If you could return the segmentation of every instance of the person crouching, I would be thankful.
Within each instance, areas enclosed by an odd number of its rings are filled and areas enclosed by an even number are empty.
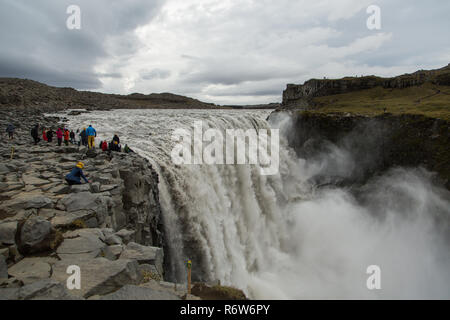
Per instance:
[[[78,162],[76,166],[72,170],[65,178],[68,184],[71,185],[78,185],[82,184],[81,179],[82,177],[86,183],[89,183],[90,182],[85,176],[83,173],[82,169],[84,168],[84,164],[82,162]]]

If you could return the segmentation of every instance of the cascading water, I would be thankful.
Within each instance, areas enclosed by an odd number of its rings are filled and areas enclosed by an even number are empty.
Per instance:
[[[371,198],[362,205],[346,189],[335,187],[318,188],[310,178],[318,174],[331,162],[340,170],[345,170],[352,161],[345,152],[336,148],[321,158],[310,161],[299,157],[288,147],[283,133],[290,129],[289,116],[272,116],[270,124],[266,119],[270,112],[257,110],[116,110],[112,112],[99,111],[70,118],[70,128],[78,128],[92,123],[99,133],[97,140],[110,139],[115,132],[133,149],[150,160],[160,175],[160,199],[163,212],[166,241],[169,247],[170,267],[166,275],[169,280],[185,282],[185,263],[188,258],[193,260],[194,277],[199,280],[219,279],[223,283],[242,288],[251,298],[270,299],[353,298],[450,298],[450,257],[447,242],[441,231],[436,228],[434,219],[442,216],[447,224],[450,211],[448,192],[432,185],[425,171],[396,169],[367,184],[364,190]],[[183,128],[191,130],[194,122],[202,120],[204,129],[260,129],[281,128],[279,173],[272,176],[262,176],[257,165],[173,165],[170,154],[175,143],[171,138],[173,130]],[[382,271],[382,290],[369,291],[366,285],[366,268],[371,265],[379,265]]]

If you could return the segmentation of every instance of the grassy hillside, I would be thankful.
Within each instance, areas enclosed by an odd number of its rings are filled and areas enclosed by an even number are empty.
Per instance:
[[[309,111],[328,113],[333,112],[348,113],[373,116],[384,113],[384,108],[386,108],[388,113],[397,114],[420,114],[431,117],[450,121],[450,87],[437,85],[430,83],[426,83],[420,86],[415,86],[401,89],[377,87],[370,89],[340,94],[317,97],[313,99],[314,105],[314,110]]]

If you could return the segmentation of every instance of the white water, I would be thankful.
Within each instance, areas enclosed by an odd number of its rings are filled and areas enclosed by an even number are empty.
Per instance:
[[[449,244],[442,235],[442,230],[447,231],[450,212],[450,201],[448,192],[433,186],[425,171],[400,169],[394,170],[364,187],[369,200],[362,206],[344,188],[316,188],[308,179],[333,163],[336,170],[348,170],[356,161],[337,148],[313,162],[298,158],[282,139],[280,149],[280,174],[273,176],[260,176],[257,166],[231,165],[212,166],[204,165],[174,166],[169,158],[172,149],[171,132],[177,128],[191,128],[195,120],[204,120],[204,127],[224,129],[240,129],[279,127],[283,130],[289,130],[289,119],[285,117],[274,119],[271,125],[265,120],[270,112],[258,110],[250,111],[170,110],[117,110],[112,112],[95,112],[70,118],[70,128],[74,129],[92,124],[99,133],[97,141],[111,138],[114,133],[119,134],[121,141],[151,160],[160,175],[160,198],[163,209],[165,232],[170,247],[172,262],[170,274],[173,280],[183,281],[186,258],[193,259],[194,274],[203,280],[220,279],[222,283],[242,288],[252,299],[271,299],[358,298],[362,299],[435,298],[450,298],[450,265]],[[369,291],[366,286],[368,265],[380,265],[382,290]],[[439,231],[433,221],[438,216],[442,218]]]

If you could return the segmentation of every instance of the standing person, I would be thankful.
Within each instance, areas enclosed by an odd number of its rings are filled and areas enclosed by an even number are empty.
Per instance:
[[[83,146],[87,146],[87,141],[86,128],[83,128],[83,129],[80,134],[81,142],[81,143]]]
[[[35,145],[37,145],[37,144],[40,140],[39,135],[38,137],[39,133],[38,134],[39,130],[39,126],[37,123],[31,130],[31,136],[33,137]]]
[[[73,144],[75,143],[75,134],[73,130],[71,130],[70,133],[70,143]]]
[[[47,137],[46,128],[43,128],[42,135],[44,141],[48,141]]]
[[[61,146],[63,136],[63,132],[61,128],[58,128],[57,132],[56,133],[58,142],[58,146]]]
[[[84,168],[84,164],[82,162],[78,162],[76,166],[72,169],[70,173],[66,175],[65,179],[69,185],[77,185],[82,184],[81,182],[81,178],[83,178],[86,183],[87,183],[91,182],[89,181],[88,180],[83,173],[82,169]]]
[[[91,126],[93,125],[89,125],[89,126],[86,130],[86,134],[88,138],[88,141],[89,149],[93,149],[91,148],[95,147],[95,138],[97,135],[96,130]]]
[[[53,138],[53,134],[54,134],[51,128],[47,131],[46,136],[47,134],[47,140],[50,144],[51,143]]]
[[[67,147],[69,142],[70,136],[70,134],[68,129],[66,127],[64,130],[64,142]]]
[[[75,145],[76,143],[79,147],[80,145],[80,138],[79,129],[77,129],[75,136]]]
[[[14,126],[12,123],[9,123],[6,129],[7,134],[8,133],[10,141],[11,140],[15,139],[14,138],[15,127]]]

